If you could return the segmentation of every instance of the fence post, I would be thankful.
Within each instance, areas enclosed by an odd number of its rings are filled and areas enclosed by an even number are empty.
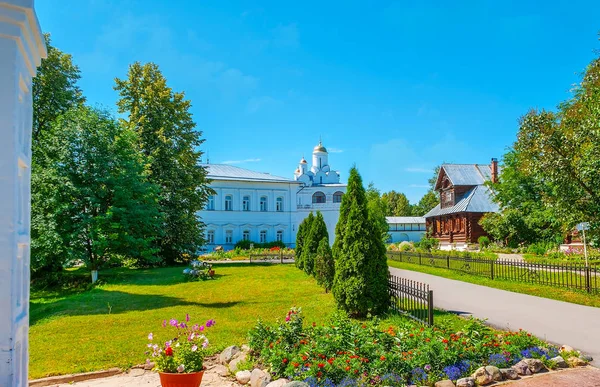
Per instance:
[[[252,263],[252,253],[251,255],[250,253],[249,258],[250,263]]]
[[[282,265],[283,263],[283,252],[284,251],[280,250],[280,261]]]
[[[422,265],[421,257],[421,253],[419,253],[419,265]]]
[[[491,260],[490,264],[490,268],[491,278],[493,281],[494,277],[494,267],[495,261],[493,260]]]
[[[447,255],[447,268],[450,269],[450,257],[451,256]]]
[[[428,292],[428,324],[429,326],[433,326],[434,321],[433,320],[433,292],[434,291],[430,290]]]
[[[591,283],[591,278],[590,267],[588,266],[586,266],[585,271],[586,271],[585,278],[585,283],[586,289],[588,293],[591,293],[591,286],[590,281]]]

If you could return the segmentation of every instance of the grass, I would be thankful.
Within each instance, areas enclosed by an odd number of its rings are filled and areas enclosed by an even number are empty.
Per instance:
[[[533,284],[496,279],[492,280],[486,277],[469,274],[463,272],[428,266],[423,266],[416,264],[388,260],[389,266],[438,276],[442,277],[504,290],[567,302],[594,307],[600,307],[600,296],[587,293],[583,291],[573,290],[537,284]]]
[[[100,272],[101,285],[85,290],[70,289],[58,291],[32,290],[30,314],[30,377],[34,379],[47,376],[98,370],[114,367],[127,368],[144,362],[148,333],[160,334],[162,321],[171,317],[181,319],[190,314],[192,323],[215,319],[217,323],[208,333],[212,351],[217,352],[229,345],[244,343],[249,329],[254,326],[258,318],[271,322],[283,317],[291,306],[301,306],[307,322],[324,322],[335,307],[332,295],[324,292],[313,279],[291,265],[284,265],[232,263],[215,267],[217,279],[197,282],[185,282],[180,267],[143,270],[113,269]],[[435,324],[459,331],[463,325],[464,320],[448,312],[435,311]],[[407,317],[393,315],[381,321],[387,326],[406,323]],[[68,272],[73,279],[82,277],[89,278],[89,274],[81,269]]]

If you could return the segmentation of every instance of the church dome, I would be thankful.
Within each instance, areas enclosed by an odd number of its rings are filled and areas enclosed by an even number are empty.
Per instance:
[[[318,145],[314,147],[314,148],[313,152],[322,152],[327,153],[327,152],[326,148],[322,145],[321,140]]]
[[[301,160],[300,159],[300,164],[307,164],[307,162],[303,156]]]

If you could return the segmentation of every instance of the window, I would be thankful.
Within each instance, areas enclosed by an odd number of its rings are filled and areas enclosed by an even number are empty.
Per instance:
[[[207,243],[210,244],[214,244],[215,233],[214,230],[209,230],[207,234]]]
[[[260,233],[260,243],[266,243],[267,239],[267,231],[265,230],[261,230]]]
[[[233,236],[233,231],[231,230],[226,230],[225,237],[225,243],[228,244],[232,244]]]
[[[206,206],[206,210],[210,210],[211,211],[215,209],[215,199],[214,195],[210,195],[208,198],[207,204]]]
[[[283,199],[282,197],[278,197],[276,200],[276,211],[278,212],[282,212],[283,210]]]
[[[242,210],[245,211],[250,211],[250,196],[243,196],[242,205]]]
[[[276,240],[279,242],[283,242],[283,230],[278,230],[276,234]]]
[[[334,193],[333,198],[333,203],[341,203],[343,195],[344,194],[340,191],[338,191]]]
[[[244,230],[242,235],[242,239],[245,241],[249,241],[250,239],[250,231],[248,230]]]
[[[267,203],[267,198],[268,197],[264,196],[260,198],[260,211],[265,212],[268,210]]]
[[[312,202],[313,204],[317,204],[326,203],[326,197],[324,193],[322,192],[318,191],[314,193],[312,197]]]
[[[225,211],[232,211],[233,209],[233,199],[231,195],[226,195],[225,198]]]

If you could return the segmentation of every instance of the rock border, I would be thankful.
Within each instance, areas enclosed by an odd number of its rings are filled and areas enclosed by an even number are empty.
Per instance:
[[[108,377],[117,375],[123,373],[123,370],[119,368],[112,368],[107,370],[97,371],[75,374],[71,374],[58,376],[54,376],[32,380],[30,380],[28,386],[31,387],[41,387],[78,382]]]

